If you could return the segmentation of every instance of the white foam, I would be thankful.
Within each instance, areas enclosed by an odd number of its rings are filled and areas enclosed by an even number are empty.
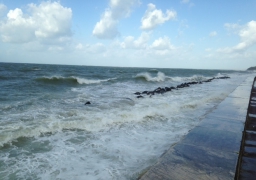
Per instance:
[[[100,80],[93,80],[84,78],[74,77],[72,78],[76,79],[79,84],[96,84],[109,81],[114,80],[117,78],[112,78]]]
[[[183,82],[194,81],[198,82],[206,80],[211,78],[213,77],[207,77],[199,75],[192,75],[194,76],[180,77],[172,77],[172,80],[176,82]]]
[[[145,122],[153,119],[157,121],[162,118],[167,119],[170,117],[180,114],[180,112],[191,111],[202,108],[206,103],[210,103],[221,100],[227,95],[217,91],[213,93],[215,86],[195,86],[188,89],[170,92],[163,95],[156,95],[151,98],[139,99],[135,97],[127,98],[113,98],[113,94],[107,95],[102,92],[103,88],[98,92],[93,90],[93,93],[103,94],[104,98],[101,96],[90,97],[86,92],[84,96],[78,94],[77,98],[65,99],[66,106],[59,107],[54,105],[48,109],[37,109],[41,107],[33,107],[30,111],[31,114],[24,113],[24,114],[13,115],[14,120],[29,116],[34,116],[35,121],[23,121],[16,123],[5,125],[5,129],[2,129],[0,139],[1,145],[19,138],[20,137],[38,137],[42,134],[47,133],[53,133],[60,132],[65,129],[70,129],[68,130],[76,129],[85,130],[90,132],[94,132],[108,129],[119,124]],[[81,102],[85,101],[89,97],[94,99],[91,106],[84,106]],[[71,109],[69,108],[73,104],[81,104],[81,106]],[[103,91],[111,93],[108,89]],[[42,119],[37,119],[37,117],[45,117]],[[115,91],[114,94],[118,94]]]
[[[63,100],[53,98],[49,101],[44,101],[36,103],[25,111],[9,115],[6,124],[0,123],[0,142],[12,142],[14,145],[6,146],[0,155],[4,169],[0,172],[3,179],[36,179],[136,179],[143,170],[156,162],[158,157],[174,143],[178,142],[185,134],[199,122],[202,117],[233,90],[244,78],[242,75],[226,80],[215,80],[210,83],[201,84],[155,96],[138,99],[132,94],[133,90],[138,87],[134,85],[130,88],[131,84],[127,83],[119,83],[103,88],[98,84],[92,87],[83,87],[79,89],[72,89],[61,96],[67,98]],[[91,97],[92,105],[84,106],[81,102]],[[25,139],[19,146],[19,137],[34,137]],[[147,86],[139,84],[139,88]],[[31,118],[27,121],[21,119]]]
[[[55,80],[70,81],[75,81],[80,84],[98,84],[100,83],[109,81],[117,79],[117,78],[101,79],[89,79],[80,77],[72,76],[68,77],[58,76],[49,76],[51,77],[44,76],[43,78],[39,78],[39,79],[44,80]]]
[[[140,73],[135,76],[135,78],[143,78],[147,81],[158,82],[162,82],[166,80],[166,79],[170,79],[170,77],[166,76],[164,73],[160,72],[158,72],[156,77],[152,77],[150,73],[146,72],[142,73]]]

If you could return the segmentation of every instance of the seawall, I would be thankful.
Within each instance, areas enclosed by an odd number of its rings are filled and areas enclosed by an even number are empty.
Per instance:
[[[242,180],[256,179],[256,76],[254,79],[254,83],[251,90],[246,119],[241,144],[237,167],[235,179],[237,180],[244,179]]]
[[[234,179],[236,171],[236,169],[244,127],[253,79],[255,77],[249,77],[230,94],[210,113],[206,115],[206,117],[179,142],[173,146],[163,155],[159,158],[158,162],[154,165],[144,174],[139,178],[142,180],[162,180],[167,179],[176,180],[192,180],[196,179],[199,180],[230,179]]]

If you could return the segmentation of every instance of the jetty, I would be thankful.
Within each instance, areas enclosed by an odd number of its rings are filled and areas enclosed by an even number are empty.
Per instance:
[[[143,180],[208,180],[243,179],[255,179],[256,175],[256,77],[249,77],[243,82],[218,105],[211,112],[207,114],[199,124],[194,128],[179,142],[171,146],[159,159],[156,164],[155,164],[143,173],[141,175],[138,179]]]

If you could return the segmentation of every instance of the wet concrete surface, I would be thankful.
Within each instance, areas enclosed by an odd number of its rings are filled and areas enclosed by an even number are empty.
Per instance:
[[[209,180],[220,179],[234,179],[236,173],[236,169],[244,127],[253,79],[253,77],[248,78],[239,86],[223,101],[210,113],[204,118],[198,126],[193,129],[178,143],[174,145],[160,158],[158,162],[147,171],[140,179],[143,180],[162,180],[167,179],[176,180],[186,180],[193,179],[204,180],[211,179]],[[250,141],[256,137],[256,134],[247,134],[248,140],[245,142],[251,145],[246,148],[245,152],[256,157],[256,146],[250,146],[255,143]],[[252,170],[254,167],[254,172],[256,171],[255,164],[255,159],[247,157],[241,161],[246,164],[247,172]],[[250,125],[251,130],[252,129],[256,128],[256,118],[251,118],[251,121],[255,123],[254,125]],[[251,162],[255,165],[250,166]],[[246,173],[244,176],[248,176]]]
[[[256,178],[256,76],[254,80],[254,85],[252,88],[248,108],[245,125],[244,129],[243,138],[241,143],[241,147],[238,162],[237,170],[235,179],[240,180],[255,180]]]

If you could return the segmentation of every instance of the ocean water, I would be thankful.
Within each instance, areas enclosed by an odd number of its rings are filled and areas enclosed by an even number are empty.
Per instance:
[[[0,179],[75,179],[79,180],[90,179],[135,179],[149,167],[155,163],[159,157],[172,145],[177,142],[202,120],[204,116],[212,110],[230,93],[249,76],[253,76],[253,72],[243,71],[168,69],[132,68],[74,66],[0,63]],[[137,98],[134,92],[151,91],[159,87],[175,87],[182,83],[194,81],[200,82],[215,77],[222,77],[229,75],[230,79],[215,79],[207,83],[197,84],[184,88],[152,96],[143,95],[145,98]],[[85,105],[89,100],[91,104]]]

